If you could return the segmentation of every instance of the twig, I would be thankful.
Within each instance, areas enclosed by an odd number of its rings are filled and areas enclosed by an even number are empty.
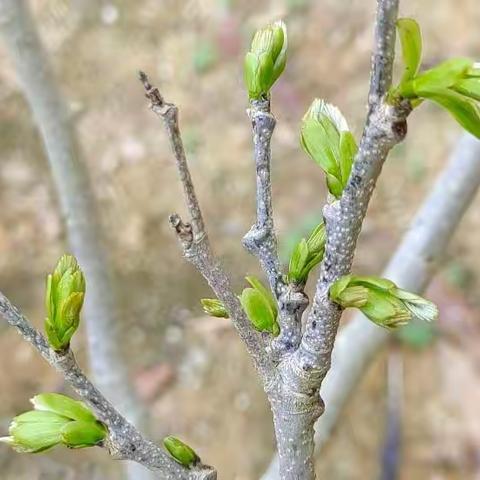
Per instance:
[[[294,361],[300,370],[313,372],[306,380],[309,387],[318,389],[330,366],[331,354],[342,310],[328,298],[328,290],[333,281],[350,272],[358,237],[372,193],[384,162],[390,150],[398,143],[402,141],[406,133],[406,119],[411,109],[409,105],[392,106],[385,103],[385,94],[391,83],[395,42],[395,24],[398,8],[398,0],[378,0],[377,17],[369,102],[369,111],[358,153],[355,159],[348,184],[340,200],[326,206],[324,212],[327,234],[327,243],[312,308],[307,319],[306,328],[300,347],[296,353]]]
[[[281,295],[284,285],[277,250],[277,240],[274,227],[271,184],[271,149],[270,144],[276,121],[270,110],[270,100],[251,100],[251,107],[248,112],[252,125],[254,148],[254,155],[256,170],[256,222],[244,237],[243,244],[248,251],[257,257],[266,275],[272,290],[277,297]]]
[[[37,349],[44,359],[61,374],[80,397],[91,407],[98,419],[108,427],[108,437],[105,442],[104,447],[114,459],[134,461],[153,471],[160,478],[172,478],[184,480],[216,480],[216,472],[211,467],[201,464],[189,469],[179,464],[158,446],[144,438],[139,431],[122,416],[92,383],[85,375],[79,367],[71,350],[69,350],[64,354],[59,354],[51,349],[43,335],[34,328],[15,306],[0,292],[0,313],[3,318],[22,335],[24,339]]]
[[[257,258],[268,280],[271,289],[278,303],[280,331],[279,336],[273,339],[271,343],[272,360],[278,361],[284,356],[296,350],[300,344],[301,336],[301,320],[303,313],[308,305],[308,298],[300,286],[287,284],[283,277],[277,249],[277,241],[274,224],[272,201],[271,170],[271,149],[270,145],[276,121],[270,110],[270,100],[251,100],[248,112],[252,125],[254,148],[254,155],[256,174],[256,222],[243,238],[243,244],[247,250]]]
[[[384,273],[385,277],[390,279],[403,288],[421,294],[427,286],[457,227],[464,213],[474,198],[480,185],[480,141],[467,134],[462,138],[453,152],[449,163],[439,177],[432,191],[425,200]],[[333,352],[332,367],[322,386],[321,395],[328,407],[316,425],[315,444],[317,454],[323,449],[340,417],[343,408],[371,361],[382,348],[389,337],[388,331],[376,326],[359,314],[338,334]],[[261,480],[275,480],[279,479],[278,456],[275,456]]]
[[[157,88],[151,85],[146,74],[140,71],[140,79],[143,85],[152,110],[156,114],[163,120],[174,155],[179,176],[183,187],[186,206],[190,217],[190,223],[185,223],[177,213],[170,216],[170,223],[182,245],[185,258],[193,264],[206,280],[216,295],[224,304],[240,337],[244,342],[253,360],[255,366],[264,380],[268,379],[272,374],[273,366],[266,352],[262,337],[253,328],[242,309],[238,298],[232,289],[230,280],[212,251],[205,228],[198,200],[195,193],[180,133],[178,119],[178,108],[173,104],[165,102]]]

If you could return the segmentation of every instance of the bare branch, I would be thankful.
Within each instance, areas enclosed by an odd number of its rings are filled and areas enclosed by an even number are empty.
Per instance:
[[[272,290],[278,298],[284,285],[277,250],[277,240],[274,227],[271,180],[271,151],[270,144],[276,122],[275,118],[270,112],[270,100],[251,100],[251,107],[248,112],[252,125],[254,148],[254,155],[256,170],[256,222],[244,237],[243,244],[248,251],[257,257],[266,275]]]
[[[301,338],[301,321],[302,315],[308,305],[308,299],[304,292],[302,287],[287,284],[284,280],[277,250],[277,241],[274,224],[272,201],[271,172],[271,149],[270,144],[276,122],[275,118],[271,113],[269,100],[252,100],[248,112],[252,125],[254,148],[254,156],[256,171],[256,222],[244,237],[243,244],[250,253],[256,256],[268,280],[271,289],[278,303],[279,313],[280,335],[271,341],[272,358],[277,362],[285,355],[293,352],[298,348]]]
[[[400,287],[420,294],[424,291],[435,272],[436,267],[441,259],[464,213],[473,200],[480,186],[480,141],[466,133],[458,143],[448,164],[438,178],[432,192],[428,195],[384,272],[384,276],[397,283]],[[332,431],[339,419],[341,411],[372,360],[385,344],[390,335],[388,331],[378,327],[358,313],[354,319],[340,331],[333,350],[332,367],[322,386],[321,395],[328,407],[317,423],[315,437],[315,449],[318,454],[330,437]],[[276,456],[261,480],[277,480],[279,476],[278,457]]]
[[[372,193],[384,162],[390,150],[403,139],[406,133],[406,119],[411,109],[409,103],[393,107],[385,102],[385,94],[391,83],[395,41],[395,24],[398,8],[398,0],[378,0],[377,18],[369,103],[369,111],[359,150],[354,163],[348,184],[340,200],[326,206],[324,211],[327,233],[327,243],[318,284],[301,345],[294,358],[298,369],[314,372],[307,380],[308,387],[318,389],[330,365],[331,354],[342,309],[328,299],[328,290],[333,281],[350,272],[358,237]]]
[[[244,342],[253,360],[255,366],[265,381],[272,373],[273,367],[266,352],[262,337],[253,328],[240,305],[239,299],[232,289],[230,280],[212,251],[205,228],[198,200],[196,196],[188,165],[178,124],[178,108],[173,104],[165,102],[157,89],[151,85],[145,73],[141,72],[140,77],[146,92],[147,97],[151,103],[150,108],[163,120],[174,155],[180,179],[184,192],[185,202],[191,219],[189,223],[183,222],[179,215],[175,214],[170,217],[170,222],[182,244],[185,258],[194,265],[206,280],[216,295],[224,304],[240,337]]]
[[[216,480],[216,473],[211,467],[201,464],[189,469],[179,464],[158,446],[144,438],[139,431],[122,416],[92,383],[85,375],[79,367],[71,350],[63,354],[59,354],[50,348],[47,341],[43,335],[33,327],[14,305],[0,292],[0,313],[6,321],[20,333],[42,356],[46,361],[60,373],[80,397],[91,407],[98,419],[108,427],[108,438],[105,442],[104,447],[114,459],[134,461],[155,472],[158,478],[172,478],[186,480]]]

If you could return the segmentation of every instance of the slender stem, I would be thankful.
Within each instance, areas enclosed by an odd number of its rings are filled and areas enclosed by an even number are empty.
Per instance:
[[[270,113],[270,100],[252,100],[248,112],[252,125],[254,148],[254,155],[256,174],[256,222],[243,238],[243,245],[250,253],[256,256],[268,280],[271,289],[277,301],[279,314],[280,334],[271,341],[271,349],[272,359],[277,362],[286,355],[291,353],[297,349],[301,340],[301,320],[303,313],[308,305],[308,298],[299,286],[287,284],[284,280],[277,250],[277,241],[274,224],[272,201],[271,170],[271,140],[276,122],[275,117]]]
[[[277,240],[274,227],[271,180],[271,149],[270,144],[276,122],[275,118],[270,112],[270,100],[251,100],[251,107],[248,112],[251,119],[254,145],[254,155],[256,171],[256,222],[244,237],[243,244],[248,251],[257,257],[266,275],[273,293],[278,297],[282,292],[284,284],[277,252]]]
[[[186,480],[216,480],[216,472],[210,467],[200,464],[191,469],[185,468],[179,464],[157,445],[144,438],[138,430],[121,415],[85,375],[79,367],[71,350],[63,354],[59,354],[50,348],[44,336],[33,327],[14,305],[0,292],[0,315],[13,327],[38,351],[47,362],[59,372],[82,399],[91,407],[98,419],[108,427],[108,437],[104,446],[113,458],[123,460],[130,460],[142,465],[155,472],[158,478],[172,478]]]
[[[185,258],[193,264],[206,280],[216,295],[224,304],[240,337],[245,344],[253,360],[255,366],[264,380],[271,376],[273,366],[266,352],[262,338],[253,328],[245,314],[236,295],[231,286],[230,280],[212,251],[202,218],[200,206],[196,196],[187,161],[179,128],[178,117],[178,109],[174,104],[166,103],[160,94],[158,89],[151,85],[145,73],[141,72],[140,77],[146,92],[146,96],[151,102],[150,106],[153,112],[163,119],[170,142],[183,188],[187,208],[191,221],[187,223],[183,222],[179,215],[175,214],[170,217],[170,223],[175,230],[183,248]]]

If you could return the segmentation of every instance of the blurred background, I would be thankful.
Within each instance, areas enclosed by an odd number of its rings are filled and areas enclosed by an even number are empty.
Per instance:
[[[198,299],[210,295],[209,288],[193,268],[185,262],[166,219],[172,211],[184,212],[183,200],[169,148],[161,123],[149,110],[136,74],[144,69],[166,97],[179,105],[183,135],[193,176],[215,250],[223,259],[240,291],[245,274],[260,274],[256,261],[242,249],[240,241],[254,219],[254,178],[250,126],[245,111],[247,100],[242,78],[242,60],[253,31],[270,20],[284,18],[289,30],[289,58],[286,71],[273,90],[272,107],[278,121],[273,142],[273,189],[281,255],[286,260],[293,243],[319,221],[326,194],[322,172],[300,149],[298,135],[300,119],[314,97],[322,97],[339,106],[359,138],[365,114],[375,1],[365,0],[32,0],[30,4],[65,98],[74,113],[76,131],[91,176],[121,299],[122,346],[134,386],[151,413],[152,436],[157,440],[171,432],[194,446],[205,460],[218,467],[221,479],[258,480],[273,454],[274,443],[269,410],[246,353],[227,320],[203,317]],[[441,318],[435,327],[411,330],[389,347],[399,351],[402,411],[401,480],[480,480],[480,333],[479,316],[480,234],[479,197],[467,213],[427,294],[440,306]],[[43,293],[45,275],[68,247],[65,230],[42,142],[4,46],[0,40],[0,289],[40,327],[44,318]],[[410,117],[408,140],[393,151],[378,185],[360,241],[355,267],[358,272],[379,275],[460,135],[460,128],[442,111],[427,103]],[[344,416],[317,465],[319,478],[350,480],[379,478],[387,422],[387,352],[380,353],[349,403]],[[415,17],[423,28],[426,65],[457,55],[480,59],[478,0],[436,1],[401,1],[401,15]],[[40,391],[63,391],[63,381],[18,335],[0,324],[0,434],[6,433],[11,417],[29,408],[28,399]],[[101,449],[74,451],[59,449],[40,456],[22,456],[0,445],[0,479],[66,479],[71,480],[119,478],[118,467]],[[82,364],[87,366],[84,332],[76,336],[74,347]]]

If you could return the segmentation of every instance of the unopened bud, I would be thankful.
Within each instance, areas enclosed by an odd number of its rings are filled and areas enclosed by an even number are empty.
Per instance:
[[[59,260],[53,273],[48,275],[47,280],[45,301],[47,313],[47,317],[45,321],[45,328],[48,340],[53,349],[57,351],[65,350],[69,345],[72,337],[79,325],[79,316],[83,304],[85,292],[85,281],[83,273],[79,267],[75,257],[68,255],[64,255]]]
[[[281,21],[277,21],[256,32],[252,41],[250,51],[246,54],[244,68],[244,76],[250,99],[257,99],[268,96],[271,88],[283,71],[286,65],[287,45],[287,33],[285,24]]]

